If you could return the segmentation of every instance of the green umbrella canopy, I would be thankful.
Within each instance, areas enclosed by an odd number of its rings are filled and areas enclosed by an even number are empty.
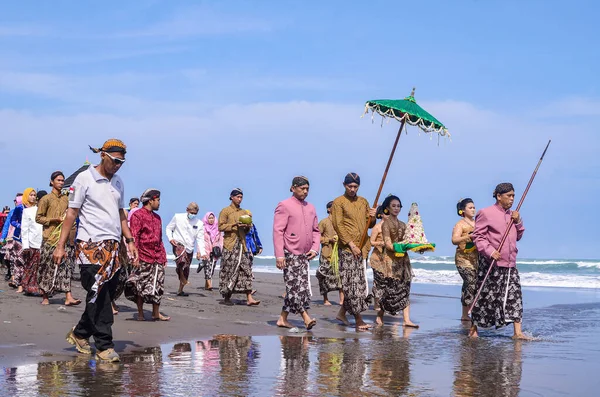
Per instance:
[[[414,95],[414,87],[411,95],[402,100],[391,100],[387,99],[367,101],[365,107],[365,114],[369,112],[377,113],[386,118],[393,118],[401,122],[404,121],[409,124],[418,127],[422,130],[427,133],[433,132],[437,133],[441,136],[450,136],[446,127],[438,120],[433,116],[418,105],[415,100]]]

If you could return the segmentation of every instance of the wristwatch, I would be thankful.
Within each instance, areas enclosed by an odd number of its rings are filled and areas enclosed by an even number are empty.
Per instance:
[[[125,238],[125,242],[128,244],[133,242],[136,240],[133,238]]]

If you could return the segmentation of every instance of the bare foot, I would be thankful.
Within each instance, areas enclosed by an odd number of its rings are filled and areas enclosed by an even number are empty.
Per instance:
[[[470,330],[469,333],[469,337],[472,338],[477,338],[479,337],[477,327],[473,325]]]
[[[324,301],[323,305],[326,306],[330,306],[332,305],[330,301],[326,300],[327,301]]]
[[[23,287],[21,286],[19,286],[16,292],[17,293],[23,293]]]
[[[347,326],[351,325],[350,324],[345,314],[342,314],[338,313],[338,315],[336,317],[337,320],[341,322],[342,322],[343,325]]]
[[[135,318],[136,321],[145,321],[145,318],[143,314],[137,314]]]
[[[377,316],[375,321],[377,326],[383,326],[384,324],[383,319],[378,316]]]
[[[252,299],[251,299],[247,301],[247,306],[256,306],[260,304],[260,301]]]
[[[43,305],[49,305],[49,301],[46,297],[46,299],[43,299],[41,303]]]
[[[417,328],[419,328],[419,325],[415,324],[411,321],[405,321],[403,324],[404,327]]]
[[[529,341],[533,340],[533,337],[530,336],[522,333],[518,334],[515,334],[512,338],[512,339],[517,340],[525,340]]]
[[[165,316],[159,313],[159,316],[157,317],[153,317],[153,320],[156,321],[169,321],[171,318],[169,316]]]
[[[356,324],[356,329],[360,331],[364,331],[368,330],[372,328],[372,325],[364,322],[360,322]]]
[[[308,324],[305,323],[305,326],[307,330],[310,330],[316,325],[317,321],[317,320],[313,318],[313,320],[312,318]]]
[[[81,304],[81,300],[77,299],[74,299],[70,300],[66,300],[65,302],[65,306],[75,306]]]
[[[294,326],[286,320],[285,321],[280,317],[276,323],[278,327],[287,328],[293,328]]]

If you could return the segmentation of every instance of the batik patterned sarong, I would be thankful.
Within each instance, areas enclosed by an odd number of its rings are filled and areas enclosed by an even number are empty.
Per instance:
[[[336,291],[340,290],[340,279],[339,274],[335,274],[335,273],[329,261],[327,261],[322,255],[319,260],[319,266],[316,273],[316,277],[319,283],[319,289],[321,295],[325,295],[332,291]]]
[[[160,304],[162,296],[164,293],[165,269],[165,264],[151,263],[140,261],[140,266],[133,268],[131,273],[125,284],[125,295],[127,299],[133,302],[137,302],[138,297],[142,297],[144,303],[149,304]]]
[[[13,278],[15,286],[20,286],[24,273],[24,262],[22,245],[19,241],[13,240],[7,243],[5,247],[6,249],[5,261],[9,264]]]
[[[286,266],[283,270],[283,275],[286,288],[286,293],[282,310],[289,313],[298,314],[310,309],[310,305],[311,289],[309,271],[309,261],[305,255],[295,255],[285,252],[285,262]]]
[[[188,253],[185,248],[182,244],[177,244],[177,246],[173,247],[173,254],[175,255],[176,271],[180,281],[187,281],[189,278],[190,268],[193,258],[193,253]]]
[[[408,306],[410,302],[410,297],[411,279],[409,278],[404,280],[402,279],[390,277],[385,277],[383,273],[373,269],[374,281],[374,286],[373,291],[375,298],[379,304],[380,308],[391,315],[395,315],[400,312]]]
[[[461,292],[461,302],[463,306],[470,306],[472,303],[476,293],[477,287],[477,272],[475,269],[466,267],[457,267],[458,272],[461,277],[463,281]]]
[[[118,256],[119,248],[119,242],[115,240],[103,240],[105,241],[93,242],[77,241],[75,252],[76,263],[80,265],[91,264],[101,266],[95,277],[95,282],[91,289],[95,292],[89,302],[94,303],[103,284],[110,280],[120,270],[120,265]]]
[[[480,297],[476,302],[472,311],[472,320],[474,325],[485,328],[493,326],[499,328],[513,322],[521,323],[523,312],[522,294],[519,273],[516,268],[501,267],[494,265],[481,291]],[[481,254],[479,259],[477,289],[481,286],[484,278],[491,263]]]
[[[339,250],[339,268],[341,283],[341,287],[344,294],[343,308],[352,315],[356,315],[368,309],[367,292],[367,282],[365,274],[365,268],[362,257],[357,258],[349,251]]]
[[[37,276],[40,258],[40,250],[38,249],[31,248],[23,250],[24,268],[23,279],[22,277],[21,285],[25,294],[36,295],[40,293],[38,285],[38,278]]]
[[[219,278],[219,290],[222,295],[227,298],[234,293],[247,293],[252,291],[252,285],[253,277],[252,270],[253,260],[251,255],[247,252],[243,252],[241,245],[237,242],[232,251],[223,248]]]
[[[69,245],[65,247],[66,257],[57,267],[54,263],[53,256],[55,247],[45,241],[41,247],[40,262],[37,275],[38,279],[38,284],[41,290],[47,294],[51,294],[59,292],[71,292],[71,281],[73,276],[75,253],[75,248]]]

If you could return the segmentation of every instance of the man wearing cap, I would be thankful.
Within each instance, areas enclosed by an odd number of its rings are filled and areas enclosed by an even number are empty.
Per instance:
[[[162,315],[159,310],[161,299],[164,292],[165,268],[167,261],[165,248],[162,239],[162,222],[160,217],[156,212],[160,207],[160,191],[153,189],[147,189],[141,197],[142,207],[131,216],[130,223],[131,232],[135,240],[135,244],[139,252],[140,266],[133,269],[125,285],[125,295],[127,299],[137,304],[138,311],[137,320],[144,321],[143,303],[152,304],[152,320],[157,321],[169,321],[170,317]]]
[[[199,210],[198,204],[192,201],[187,207],[185,213],[176,213],[166,228],[166,235],[173,248],[173,254],[175,255],[176,271],[179,278],[180,284],[177,296],[189,296],[183,290],[188,283],[190,268],[194,251],[197,247],[197,260],[208,259],[208,255],[205,248],[204,233],[204,225],[201,219],[197,217]]]
[[[43,226],[43,240],[37,277],[39,286],[42,292],[42,305],[49,305],[48,295],[62,292],[66,293],[65,306],[79,305],[81,301],[72,297],[71,291],[71,282],[75,264],[75,227],[72,228],[66,243],[66,259],[57,266],[54,262],[52,256],[60,235],[60,229],[66,214],[69,202],[67,194],[62,194],[65,179],[62,171],[54,171],[50,177],[50,185],[53,190],[39,201],[35,221]]]
[[[279,327],[290,328],[294,327],[288,322],[288,313],[301,314],[307,330],[312,329],[316,323],[316,319],[311,318],[308,313],[312,293],[311,289],[309,269],[310,261],[318,255],[320,236],[316,211],[313,205],[305,201],[309,191],[309,180],[301,175],[293,178],[290,190],[293,194],[290,198],[280,202],[276,208],[273,227],[273,238],[277,268],[283,271],[286,293],[282,310],[277,323]]]
[[[355,173],[348,173],[345,178],[343,183],[345,190],[344,194],[334,200],[331,210],[332,223],[339,239],[338,243],[339,269],[342,290],[344,294],[343,304],[336,318],[346,325],[349,324],[345,313],[348,312],[355,317],[356,329],[361,330],[369,329],[371,325],[365,323],[360,313],[368,309],[368,290],[365,259],[370,249],[370,243],[368,238],[362,247],[360,245],[362,236],[365,230],[374,226],[376,209],[370,207],[366,199],[357,195],[360,184],[360,177]]]
[[[340,306],[343,304],[343,292],[341,291],[339,273],[334,270],[331,263],[331,259],[334,245],[338,241],[338,237],[333,226],[331,219],[331,208],[334,201],[330,201],[326,207],[328,216],[320,221],[319,225],[321,249],[319,267],[316,273],[316,277],[319,283],[320,292],[324,300],[324,305],[329,306],[331,304],[328,298],[328,293],[332,291],[339,291]]]
[[[223,241],[223,251],[219,276],[220,281],[219,290],[224,299],[224,304],[229,305],[233,305],[231,298],[233,293],[245,293],[247,298],[247,305],[252,306],[260,304],[260,301],[256,300],[252,297],[252,284],[253,276],[252,272],[253,258],[252,253],[248,252],[246,245],[246,236],[252,225],[251,223],[247,224],[240,222],[240,217],[244,215],[248,215],[246,210],[241,208],[241,203],[243,199],[243,192],[240,188],[236,188],[231,191],[230,196],[231,204],[220,211],[219,218],[219,231],[224,232]]]
[[[132,257],[134,266],[138,266],[138,254],[125,216],[124,193],[124,182],[116,174],[125,162],[126,146],[122,141],[115,139],[108,139],[101,148],[89,148],[95,153],[100,153],[101,161],[99,165],[91,166],[77,176],[69,190],[69,201],[59,240],[53,254],[54,263],[59,266],[66,257],[65,247],[76,219],[79,218],[75,251],[76,262],[80,265],[82,285],[87,292],[85,310],[79,322],[67,335],[67,341],[75,346],[80,353],[92,354],[88,338],[94,337],[96,348],[96,359],[114,362],[119,360],[119,355],[115,352],[112,334],[112,325],[114,320],[111,303],[117,285],[120,268],[118,257],[120,241],[124,236]]]

